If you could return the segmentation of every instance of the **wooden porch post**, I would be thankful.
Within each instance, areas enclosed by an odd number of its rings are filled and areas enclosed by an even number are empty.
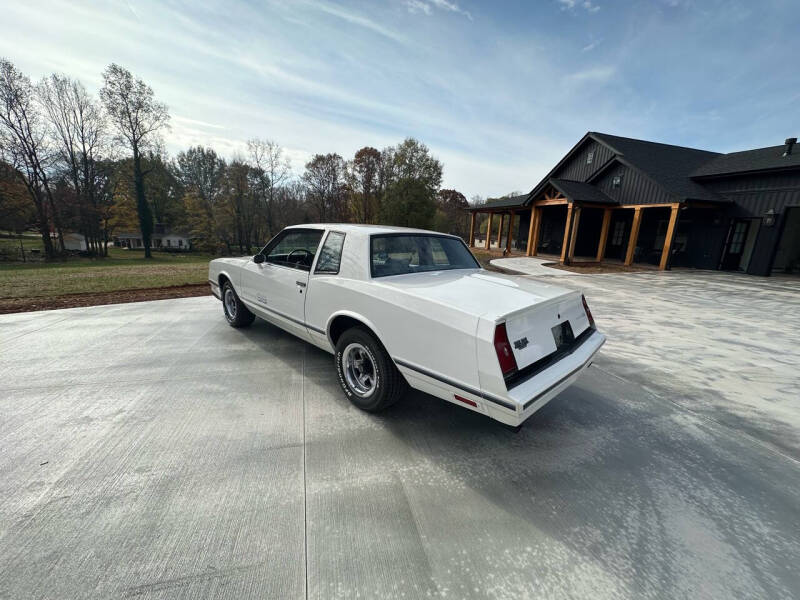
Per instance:
[[[606,208],[604,211],[603,219],[600,236],[596,258],[597,263],[602,261],[604,257],[607,240],[610,224],[612,209]]]
[[[567,264],[567,255],[569,243],[569,234],[571,225],[573,210],[573,204],[569,203],[567,207],[567,212],[565,228],[562,244],[562,248],[560,260],[561,264]]]
[[[489,212],[489,215],[487,225],[485,244],[485,249],[488,250],[490,249],[492,230],[492,224],[494,212]]]
[[[671,252],[671,248],[674,237],[680,205],[678,204],[673,204],[671,210],[670,219],[669,221],[659,266],[659,270],[664,270],[667,268],[669,261]]]
[[[577,205],[574,209],[573,224],[571,232],[568,253],[568,261],[571,262],[574,258],[574,254],[576,242],[577,235],[579,228],[579,224],[581,213],[581,207]]]
[[[501,213],[501,220],[499,226],[497,240],[497,246],[498,250],[501,249],[501,240],[504,226],[505,218],[505,213]]]
[[[471,214],[470,226],[470,230],[469,247],[472,248],[474,247],[475,234],[476,216],[477,213],[474,210]]]
[[[513,229],[515,214],[513,210],[510,213],[507,239],[506,248],[507,253],[510,253],[511,249],[513,234]]]
[[[536,256],[537,251],[539,232],[540,209],[532,206],[529,227],[529,231],[527,248],[526,252],[527,256]]]
[[[634,207],[634,216],[631,230],[624,265],[629,266],[633,263],[636,244],[638,240],[638,236],[641,224],[643,208],[639,207]]]

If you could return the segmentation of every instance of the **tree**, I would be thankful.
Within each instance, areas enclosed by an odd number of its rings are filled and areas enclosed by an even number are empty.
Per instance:
[[[142,166],[142,152],[157,145],[158,133],[168,125],[169,117],[167,106],[155,100],[153,90],[140,79],[135,79],[127,69],[112,63],[103,73],[104,83],[100,94],[111,122],[117,131],[119,140],[127,145],[133,156],[133,179],[136,197],[137,212],[146,257],[151,258],[151,238],[153,227],[153,215],[147,200],[145,186],[145,171]]]
[[[354,195],[354,213],[358,222],[369,223],[373,221],[378,211],[377,196],[381,166],[381,153],[373,147],[364,147],[357,151],[351,165],[350,176],[350,185]]]
[[[424,144],[413,138],[406,138],[394,151],[394,170],[398,178],[413,179],[418,181],[427,188],[431,194],[435,194],[441,184],[443,170],[442,163],[431,155],[429,149]]]
[[[258,190],[266,223],[266,232],[269,237],[278,231],[274,226],[274,212],[278,190],[288,181],[291,173],[291,164],[280,145],[273,141],[254,138],[247,142],[248,151],[251,165],[254,169],[253,174]]]
[[[404,177],[391,184],[386,191],[381,207],[381,222],[388,225],[393,225],[428,229],[432,228],[436,211],[436,205],[433,199],[433,194],[423,180],[414,178]]]
[[[213,149],[196,146],[178,154],[173,169],[184,190],[184,205],[191,234],[197,241],[197,246],[208,251],[218,251],[218,242],[222,240],[217,227],[216,216],[220,211],[219,205],[223,193],[227,164]]]
[[[452,189],[441,189],[437,195],[437,207],[436,230],[460,236],[465,239],[469,236],[469,222],[470,216],[466,209],[470,208],[466,198],[462,193]]]
[[[18,232],[22,232],[35,218],[27,189],[24,184],[22,174],[4,162],[0,161],[0,229]]]
[[[98,187],[103,185],[103,177],[97,172],[97,161],[106,141],[105,122],[101,109],[93,100],[81,83],[61,75],[53,74],[37,86],[38,98],[48,118],[51,131],[51,136],[66,177],[73,188],[78,218],[77,228],[84,235],[89,253],[102,253],[101,243],[101,223],[98,204]]]
[[[34,89],[29,78],[18,71],[10,61],[0,58],[0,158],[19,174],[35,207],[37,225],[47,257],[51,258],[56,254],[50,235],[51,221],[59,239],[60,251],[64,249],[60,217],[53,194],[49,175],[52,159],[52,152],[47,135],[47,131],[35,102]]]
[[[313,210],[314,218],[319,222],[346,220],[344,199],[345,195],[344,177],[346,168],[345,162],[340,155],[334,153],[325,155],[317,154],[307,163],[303,179],[307,189],[307,199]]]

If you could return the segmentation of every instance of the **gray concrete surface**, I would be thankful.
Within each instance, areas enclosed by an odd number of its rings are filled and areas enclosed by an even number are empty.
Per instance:
[[[259,320],[247,331],[227,327],[218,302],[209,297],[0,316],[0,597],[5,598],[573,598],[787,598],[800,596],[800,469],[794,439],[783,445],[778,425],[797,416],[796,377],[785,380],[781,391],[761,390],[767,375],[724,371],[726,391],[738,380],[753,407],[753,426],[743,427],[745,401],[725,409],[725,395],[710,396],[720,382],[697,367],[677,375],[655,368],[663,349],[647,340],[680,338],[680,348],[703,345],[714,369],[734,351],[741,319],[757,330],[769,323],[779,297],[796,303],[780,314],[797,314],[797,293],[755,291],[760,280],[645,279],[623,276],[580,279],[610,340],[597,365],[516,434],[480,416],[416,392],[382,415],[366,415],[351,407],[338,390],[331,357]],[[656,312],[688,296],[703,304],[709,294],[732,307],[695,319],[721,322],[716,340]],[[776,325],[739,350],[755,365],[784,378],[784,367],[769,359]],[[614,296],[631,301],[644,295],[652,299],[651,308],[615,309]]]

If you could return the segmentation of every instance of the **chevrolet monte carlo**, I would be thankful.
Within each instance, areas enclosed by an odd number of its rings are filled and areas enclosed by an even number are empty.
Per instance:
[[[400,399],[408,385],[511,426],[519,425],[577,379],[606,339],[597,329],[583,294],[522,277],[484,271],[460,238],[422,230],[381,226],[321,224],[287,227],[254,256],[211,260],[208,277],[214,295],[221,300],[225,317],[232,327],[246,327],[259,317],[333,354],[341,387],[352,403],[365,411],[379,411]]]

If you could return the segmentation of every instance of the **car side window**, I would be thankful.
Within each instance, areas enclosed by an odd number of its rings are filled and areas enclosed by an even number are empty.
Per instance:
[[[266,262],[288,267],[309,271],[318,248],[323,232],[322,230],[299,230],[287,230],[266,252]]]
[[[340,267],[343,245],[345,237],[345,233],[330,231],[320,251],[320,255],[315,269],[315,273],[338,274]]]

